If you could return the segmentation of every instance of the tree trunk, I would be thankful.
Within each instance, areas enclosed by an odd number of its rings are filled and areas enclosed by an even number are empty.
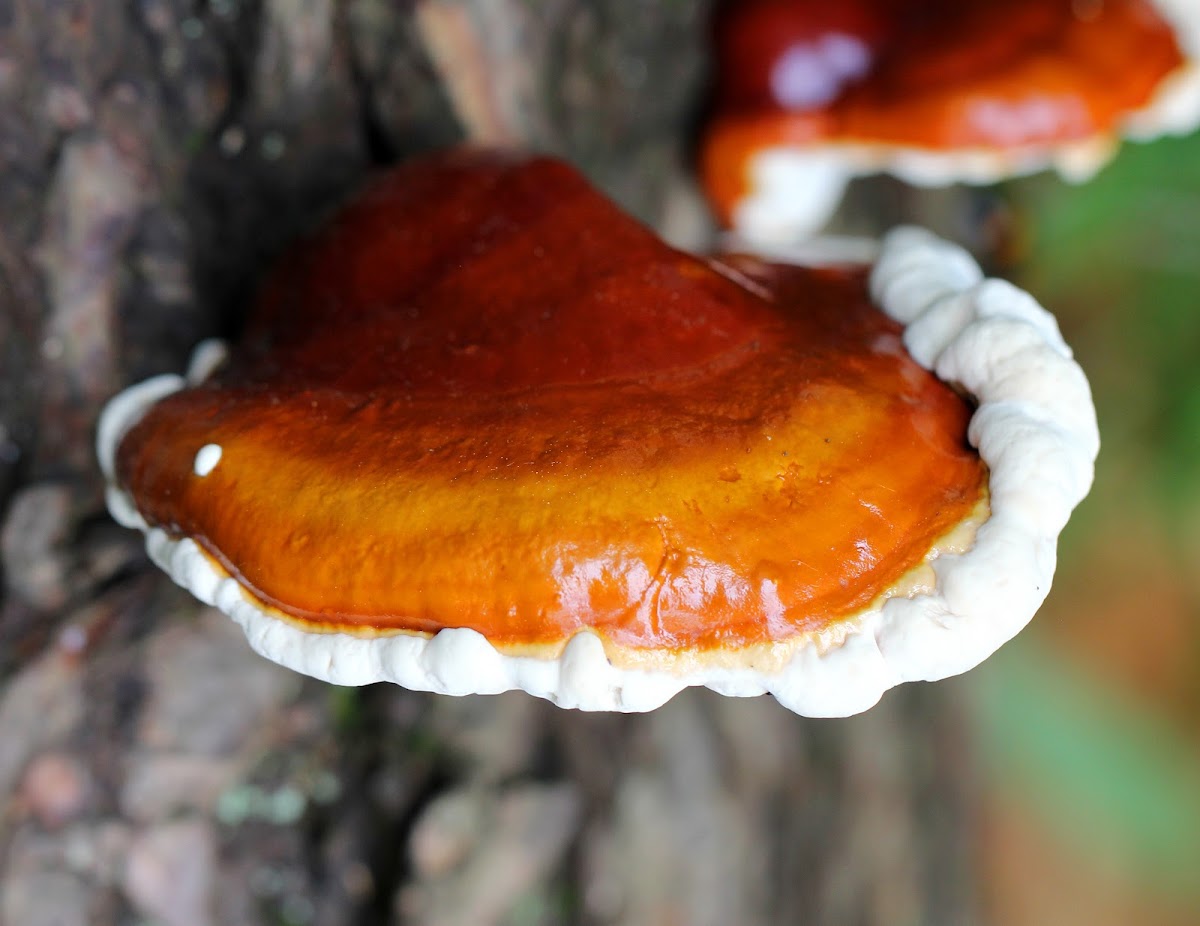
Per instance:
[[[107,519],[93,453],[94,423],[105,399],[137,378],[182,368],[192,344],[209,335],[235,336],[256,277],[284,244],[317,221],[376,165],[460,140],[529,146],[567,156],[628,208],[681,244],[702,244],[710,232],[688,177],[689,136],[705,97],[707,3],[668,0],[623,3],[582,0],[0,0],[0,508],[3,576],[0,646],[0,923],[40,923],[551,924],[921,924],[978,921],[972,888],[973,769],[951,685],[895,691],[867,715],[847,721],[803,721],[768,699],[736,701],[693,690],[649,716],[582,715],[519,695],[454,700],[380,686],[346,691],[297,677],[252,655],[233,624],[177,590],[145,560],[139,537]]]

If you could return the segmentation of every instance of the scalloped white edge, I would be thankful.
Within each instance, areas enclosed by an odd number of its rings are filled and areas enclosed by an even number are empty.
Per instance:
[[[258,653],[291,669],[343,686],[390,680],[411,689],[459,695],[520,689],[568,708],[641,712],[657,708],[686,686],[706,686],[728,696],[772,695],[785,707],[806,716],[846,716],[870,708],[887,689],[903,682],[940,679],[972,668],[1027,624],[1049,591],[1056,560],[1056,539],[1069,514],[1090,486],[1099,439],[1088,383],[1060,335],[1055,320],[1029,296],[1006,282],[986,279],[967,252],[920,229],[902,227],[884,238],[871,278],[872,297],[890,315],[906,325],[904,341],[916,360],[978,400],[968,435],[990,469],[991,512],[967,553],[934,558],[935,591],[909,598],[896,597],[846,623],[844,638],[799,637],[780,672],[711,666],[677,673],[613,666],[599,637],[587,630],[574,635],[558,659],[505,655],[473,629],[446,629],[430,637],[410,633],[368,638],[339,633],[310,633],[263,610],[234,579],[220,572],[192,539],[176,540],[144,521],[130,496],[114,484],[114,458],[121,439],[157,400],[188,384],[181,376],[159,376],[124,391],[109,402],[100,419],[96,449],[108,484],[108,506],[118,523],[145,531],[148,555],[179,584],[234,618]]]
[[[768,248],[812,236],[831,219],[849,182],[858,177],[885,172],[918,187],[942,187],[957,183],[984,185],[1052,169],[1069,182],[1080,183],[1089,180],[1113,157],[1123,137],[1144,143],[1164,135],[1186,135],[1200,126],[1200,0],[1156,0],[1158,12],[1173,25],[1186,62],[1164,80],[1146,106],[1125,115],[1115,132],[1048,147],[1041,145],[1013,149],[973,148],[945,151],[876,143],[828,143],[807,147],[779,146],[762,150],[752,157],[748,166],[749,191],[731,210],[732,229],[747,240]]]

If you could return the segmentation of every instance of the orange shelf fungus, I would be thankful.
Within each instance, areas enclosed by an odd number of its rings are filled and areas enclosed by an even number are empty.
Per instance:
[[[720,219],[751,241],[774,241],[801,236],[825,224],[850,177],[886,171],[918,185],[941,186],[956,182],[985,183],[1052,167],[1071,180],[1087,179],[1110,157],[1118,140],[1192,131],[1200,121],[1200,6],[1189,0],[885,0],[853,0],[837,4],[811,0],[742,0],[726,5],[716,24],[718,96],[701,154],[704,184]]]
[[[266,281],[241,341],[224,362],[204,352],[190,378],[158,377],[114,398],[100,424],[99,449],[115,517],[147,531],[150,554],[182,584],[234,616],[259,652],[301,671],[347,685],[389,679],[411,687],[460,694],[521,688],[570,707],[649,710],[690,684],[744,696],[768,691],[802,714],[845,714],[866,708],[896,682],[962,671],[1026,622],[1047,590],[1055,535],[1089,480],[1095,433],[1085,379],[1068,357],[1049,316],[1016,290],[982,279],[967,256],[911,229],[894,235],[875,268],[780,266],[742,255],[705,260],[670,249],[556,160],[461,150],[406,164],[381,177],[316,235],[293,248]],[[998,383],[1000,431],[975,432],[993,397],[991,384],[949,371],[968,399],[909,356],[902,325],[874,306],[867,276],[885,310],[911,314],[922,293],[954,297],[954,322],[966,331],[1004,320],[1024,356],[1036,360]],[[957,586],[989,564],[1000,572],[972,587],[969,597],[1016,585],[979,609]],[[1010,447],[1014,427],[1051,467],[1029,485],[1027,455]],[[1056,499],[1032,524],[1019,521],[1034,492]],[[1005,418],[1026,399],[1009,390],[1035,391],[1021,420]],[[980,361],[979,348],[940,347]],[[946,322],[927,325],[935,339],[947,338]],[[991,370],[1010,361],[987,354]]]

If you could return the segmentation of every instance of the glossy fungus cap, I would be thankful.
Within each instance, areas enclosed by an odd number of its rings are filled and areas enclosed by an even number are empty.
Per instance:
[[[1052,167],[1071,180],[1085,180],[1109,158],[1118,140],[1192,131],[1200,121],[1200,4],[1187,0],[1107,0],[1090,4],[1071,0],[782,0],[745,0],[727,5],[716,26],[719,97],[701,152],[704,184],[721,219],[749,240],[769,242],[801,236],[822,226],[833,210],[849,177],[886,171],[918,185],[989,182]]]
[[[647,711],[691,684],[738,696],[769,692],[798,713],[833,716],[865,709],[895,683],[955,674],[978,662],[1026,623],[1049,589],[1057,533],[1089,484],[1097,436],[1087,385],[1047,313],[1010,285],[984,280],[967,254],[911,229],[888,238],[876,268],[775,265],[747,255],[705,260],[670,249],[554,159],[461,150],[409,163],[382,175],[322,230],[287,254],[267,279],[241,340],[226,359],[205,347],[188,377],[159,376],[112,399],[97,438],[114,517],[147,532],[149,554],[181,584],[238,620],[258,652],[300,671],[344,685],[384,680],[454,695],[520,689],[573,708]]]

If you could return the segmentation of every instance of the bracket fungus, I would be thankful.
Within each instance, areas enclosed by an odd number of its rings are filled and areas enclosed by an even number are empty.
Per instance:
[[[823,226],[833,211],[849,178],[883,171],[920,186],[988,183],[1053,167],[1074,182],[1087,179],[1109,159],[1120,137],[1144,139],[1193,131],[1200,122],[1200,5],[1192,0],[872,0],[826,3],[816,0],[740,0],[727,6],[717,25],[718,98],[700,155],[704,185],[720,218],[748,241],[774,242],[801,237]]]
[[[188,377],[159,376],[114,397],[101,419],[97,445],[114,517],[146,532],[149,555],[179,583],[232,616],[262,655],[339,685],[385,681],[454,695],[520,689],[570,708],[634,711],[654,709],[687,685],[739,696],[770,694],[802,715],[845,715],[866,709],[894,684],[960,673],[983,659],[1027,622],[1049,590],[1058,532],[1089,487],[1098,440],[1087,383],[1049,314],[1013,286],[984,278],[966,252],[912,228],[888,236],[875,266],[793,267],[742,255],[702,259],[671,249],[597,193],[571,167],[547,158],[466,149],[410,162],[382,176],[317,234],[295,247],[266,280],[242,340],[225,361],[206,347]]]

